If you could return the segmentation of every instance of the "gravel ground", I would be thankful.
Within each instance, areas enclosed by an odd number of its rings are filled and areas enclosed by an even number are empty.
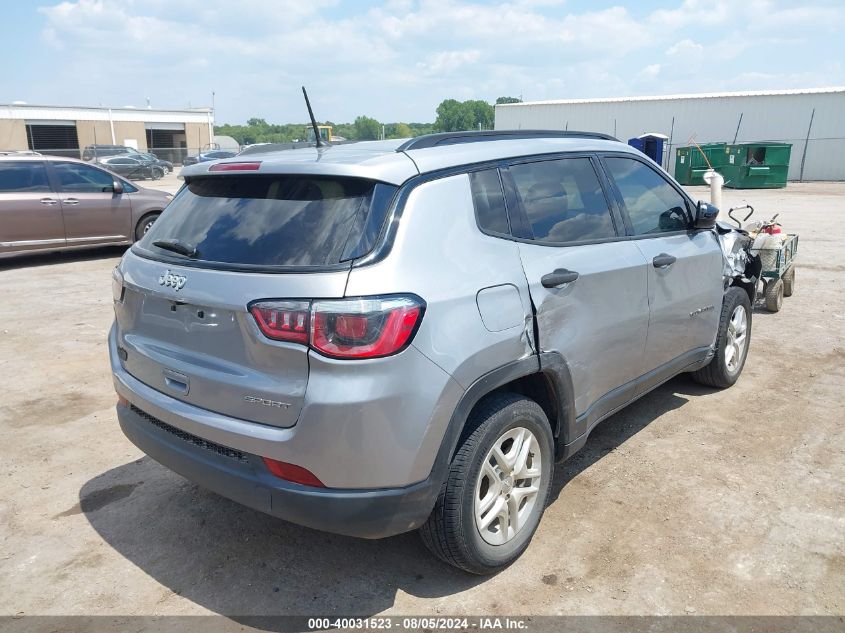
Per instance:
[[[126,440],[117,426],[105,339],[112,319],[110,272],[122,252],[119,248],[0,261],[0,605],[0,614],[512,614],[842,614],[845,610],[845,295],[842,291],[845,184],[791,184],[785,190],[724,192],[726,203],[751,202],[763,216],[778,212],[786,229],[802,235],[796,293],[778,314],[755,311],[752,345],[744,375],[735,387],[719,393],[696,385],[686,377],[678,377],[597,427],[583,452],[557,468],[551,504],[527,553],[510,568],[489,579],[464,575],[433,560],[413,533],[377,542],[324,534],[284,523],[211,494],[157,465]],[[154,186],[175,190],[180,183],[171,175]]]

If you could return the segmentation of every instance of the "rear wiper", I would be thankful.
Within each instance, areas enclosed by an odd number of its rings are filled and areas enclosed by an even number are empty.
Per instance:
[[[199,253],[195,247],[178,239],[174,239],[158,240],[154,241],[153,245],[162,249],[170,251],[192,258],[198,257]]]

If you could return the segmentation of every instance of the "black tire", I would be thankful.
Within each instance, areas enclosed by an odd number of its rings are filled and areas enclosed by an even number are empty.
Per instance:
[[[442,486],[435,506],[426,524],[419,529],[424,543],[431,552],[444,562],[474,574],[490,574],[498,571],[515,561],[527,547],[538,525],[546,506],[551,488],[554,454],[552,430],[546,415],[537,403],[521,395],[513,393],[494,394],[480,403],[474,410],[467,423],[472,432],[462,441],[453,459],[447,479]],[[536,499],[523,525],[509,541],[501,545],[492,545],[484,540],[476,525],[474,506],[476,487],[485,458],[493,446],[507,431],[519,427],[528,429],[537,440],[540,454],[540,474]]]
[[[152,224],[156,221],[160,214],[158,211],[153,213],[150,213],[142,217],[138,223],[135,230],[135,240],[138,241],[143,237]]]
[[[153,167],[151,171],[151,176],[152,180],[157,180],[162,178],[164,174],[164,172],[161,168],[157,167]]]
[[[691,373],[695,381],[708,386],[719,388],[726,388],[732,386],[738,379],[744,366],[750,345],[752,326],[752,316],[751,303],[747,293],[741,288],[734,286],[728,289],[724,297],[716,343],[715,355],[706,367]],[[739,363],[732,369],[727,366],[725,350],[728,343],[728,326],[732,316],[739,306],[744,307],[747,326],[745,333],[746,338]]]
[[[790,297],[793,295],[795,284],[795,269],[792,265],[782,277],[783,283],[783,297]]]
[[[785,292],[784,282],[781,278],[776,280],[773,280],[766,284],[764,297],[767,310],[771,312],[777,312],[781,309]]]

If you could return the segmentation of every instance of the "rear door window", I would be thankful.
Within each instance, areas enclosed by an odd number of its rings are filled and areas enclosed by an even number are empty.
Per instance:
[[[478,224],[482,231],[505,235],[509,233],[509,226],[502,186],[499,176],[498,169],[489,169],[470,173],[471,191]]]
[[[43,162],[33,161],[7,162],[3,160],[0,164],[0,193],[7,193],[16,192],[31,193],[50,192],[46,169]]]
[[[139,248],[162,259],[216,263],[229,267],[324,267],[336,265],[367,253],[375,243],[396,187],[358,178],[277,175],[225,176],[190,179],[139,244]],[[157,246],[153,243],[162,240],[178,240],[196,250],[195,255],[189,259]]]
[[[61,191],[69,193],[100,193],[113,191],[114,179],[112,175],[99,169],[78,163],[54,162],[52,166],[61,186]]]
[[[516,164],[508,167],[536,241],[556,243],[613,238],[616,234],[609,207],[597,175],[589,158],[567,158]]]

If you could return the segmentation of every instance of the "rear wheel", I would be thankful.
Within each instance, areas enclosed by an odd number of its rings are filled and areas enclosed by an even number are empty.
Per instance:
[[[795,284],[795,269],[792,265],[787,272],[782,276],[783,282],[783,293],[784,297],[789,297],[793,295]]]
[[[764,299],[767,310],[771,312],[777,312],[781,309],[785,292],[785,285],[783,279],[777,279],[766,284]]]
[[[159,216],[158,212],[145,215],[139,222],[135,231],[135,237],[136,241],[139,240],[147,233]]]
[[[551,487],[554,454],[551,428],[545,413],[537,403],[518,394],[506,393],[493,396],[476,408],[467,423],[475,429],[461,444],[453,460],[447,480],[442,487],[432,514],[420,531],[424,544],[441,560],[471,573],[486,574],[495,572],[515,561],[526,548],[538,526],[546,505]]]
[[[693,373],[693,377],[697,382],[713,387],[726,388],[732,386],[738,379],[742,371],[748,353],[751,331],[751,305],[747,292],[735,286],[728,289],[724,297],[716,343],[715,355],[707,366]]]

